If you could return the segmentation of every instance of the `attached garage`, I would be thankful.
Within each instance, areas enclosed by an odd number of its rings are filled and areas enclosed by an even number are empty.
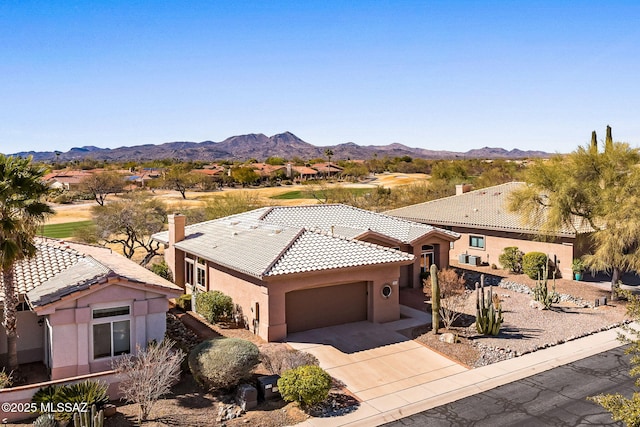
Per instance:
[[[285,297],[287,333],[297,332],[312,329],[337,325],[347,323],[367,320],[367,309],[368,305],[367,290],[367,282],[356,282],[347,284],[328,286],[294,291],[286,293]]]

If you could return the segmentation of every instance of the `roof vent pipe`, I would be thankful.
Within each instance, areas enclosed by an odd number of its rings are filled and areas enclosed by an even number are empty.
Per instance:
[[[334,227],[336,226],[332,225],[331,228],[331,235],[333,238],[334,234]]]

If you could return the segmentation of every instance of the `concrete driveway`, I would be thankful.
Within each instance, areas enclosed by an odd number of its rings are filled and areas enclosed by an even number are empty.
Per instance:
[[[287,341],[293,348],[311,353],[319,359],[321,365],[329,374],[343,382],[351,392],[363,401],[370,401],[382,411],[385,405],[394,405],[387,395],[402,390],[468,370],[466,368],[439,354],[409,339],[397,331],[428,323],[432,320],[427,313],[401,306],[402,320],[381,324],[376,324],[364,321],[294,333],[287,336]],[[425,399],[429,392],[425,390]]]

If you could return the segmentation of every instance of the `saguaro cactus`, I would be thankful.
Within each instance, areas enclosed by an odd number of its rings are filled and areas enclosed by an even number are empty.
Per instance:
[[[439,322],[440,300],[440,291],[438,277],[438,267],[433,263],[430,267],[430,272],[432,288],[432,304],[431,302],[432,310],[432,329],[434,334],[437,334],[439,329]]]
[[[74,413],[73,418],[75,427],[103,427],[104,421],[104,414],[103,410],[97,411],[95,403],[91,408],[91,412]]]
[[[498,335],[503,321],[502,312],[500,306],[497,310],[494,306],[494,300],[491,285],[489,288],[488,295],[485,299],[484,284],[484,275],[481,275],[480,287],[476,282],[476,328],[478,332],[483,335]]]

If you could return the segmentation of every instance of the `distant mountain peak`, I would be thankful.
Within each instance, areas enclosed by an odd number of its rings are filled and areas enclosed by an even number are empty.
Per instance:
[[[466,153],[415,148],[396,142],[382,146],[361,146],[353,142],[327,146],[315,146],[303,140],[288,130],[268,137],[262,133],[254,133],[232,136],[220,142],[209,141],[197,142],[181,141],[156,144],[148,144],[110,149],[91,146],[75,147],[57,157],[55,151],[43,152],[28,152],[14,153],[25,157],[31,154],[36,161],[49,161],[53,159],[64,161],[92,158],[96,160],[127,161],[139,161],[169,159],[210,161],[219,160],[237,160],[242,161],[254,158],[262,160],[268,157],[280,157],[287,158],[298,157],[307,159],[324,157],[326,148],[334,152],[333,159],[367,159],[376,156],[405,156],[435,159],[464,157],[469,158],[503,158],[548,157],[549,153],[538,151],[524,151],[516,149],[510,151],[500,148],[484,147],[480,149],[470,150]]]

